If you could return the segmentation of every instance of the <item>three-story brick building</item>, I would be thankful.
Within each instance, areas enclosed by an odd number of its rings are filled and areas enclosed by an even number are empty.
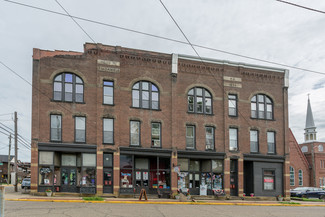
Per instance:
[[[32,150],[32,192],[43,192],[49,188],[59,192],[91,193],[120,195],[138,193],[143,187],[150,195],[162,191],[188,190],[192,194],[212,194],[216,190],[224,190],[227,195],[236,196],[253,194],[257,196],[275,196],[281,194],[289,195],[288,170],[288,70],[205,58],[201,59],[192,56],[160,53],[98,44],[86,43],[83,52],[34,50],[33,59]]]

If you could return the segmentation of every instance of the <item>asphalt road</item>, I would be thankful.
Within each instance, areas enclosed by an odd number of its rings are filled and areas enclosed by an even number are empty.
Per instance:
[[[36,216],[55,217],[59,216],[78,217],[86,216],[103,217],[109,216],[116,217],[126,217],[130,216],[145,217],[161,216],[165,217],[184,216],[189,217],[193,216],[197,217],[214,216],[239,217],[247,216],[254,217],[293,217],[302,216],[325,217],[325,207],[298,207],[264,206],[235,206],[213,205],[173,205],[139,204],[107,204],[85,203],[70,203],[36,202],[6,201],[5,206],[5,217],[23,217]]]

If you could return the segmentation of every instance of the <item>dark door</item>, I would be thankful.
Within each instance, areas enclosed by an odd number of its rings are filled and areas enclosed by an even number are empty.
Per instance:
[[[77,192],[77,182],[76,178],[77,170],[76,168],[69,168],[63,167],[61,171],[61,192]]]
[[[199,195],[200,193],[200,173],[198,172],[190,172],[189,175],[189,193],[193,195]]]
[[[230,195],[233,196],[238,196],[238,160],[231,160],[230,163]]]
[[[104,180],[103,191],[105,193],[113,193],[113,172],[111,168],[104,168],[104,175],[103,180],[104,178],[103,182]]]
[[[145,189],[148,194],[149,190],[149,171],[147,170],[136,170],[135,173],[135,182],[136,192],[139,193],[141,192],[141,189]]]

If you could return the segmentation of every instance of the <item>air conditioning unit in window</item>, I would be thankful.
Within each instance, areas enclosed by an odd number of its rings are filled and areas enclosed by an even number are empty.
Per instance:
[[[229,150],[232,151],[237,151],[238,150],[237,147],[230,147]]]

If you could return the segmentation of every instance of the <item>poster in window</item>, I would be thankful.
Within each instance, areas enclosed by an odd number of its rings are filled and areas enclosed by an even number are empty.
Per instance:
[[[143,172],[143,180],[148,180],[148,172]]]
[[[136,175],[136,180],[141,180],[141,172],[138,172],[137,170]]]

